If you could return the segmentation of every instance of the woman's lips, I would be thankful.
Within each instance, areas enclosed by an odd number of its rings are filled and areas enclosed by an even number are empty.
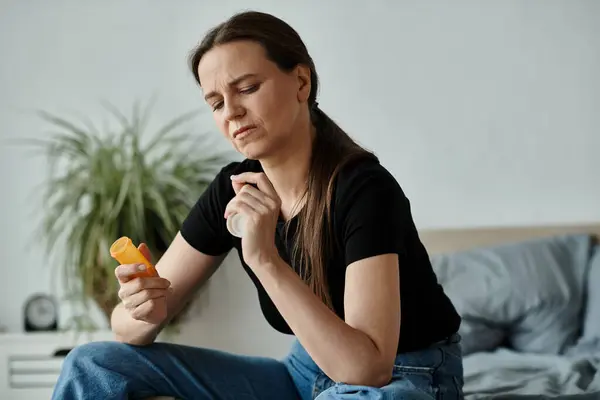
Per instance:
[[[235,131],[233,135],[233,139],[242,139],[252,133],[256,128],[257,127],[253,125],[249,125],[240,128]]]

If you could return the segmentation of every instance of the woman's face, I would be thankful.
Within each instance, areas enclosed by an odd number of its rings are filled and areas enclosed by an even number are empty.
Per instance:
[[[235,149],[248,158],[253,159],[267,158],[290,143],[296,128],[302,124],[301,118],[306,118],[307,110],[306,104],[310,91],[310,69],[300,66],[289,72],[281,71],[276,64],[266,58],[266,53],[261,45],[250,41],[238,41],[214,47],[205,54],[198,65],[198,73],[207,104],[211,107],[216,124]]]

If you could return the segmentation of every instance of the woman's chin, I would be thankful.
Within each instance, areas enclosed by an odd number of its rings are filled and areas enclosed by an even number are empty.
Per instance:
[[[246,158],[256,160],[267,158],[269,157],[269,152],[267,148],[263,145],[259,145],[258,143],[249,143],[244,146],[240,148],[238,148],[238,152]]]

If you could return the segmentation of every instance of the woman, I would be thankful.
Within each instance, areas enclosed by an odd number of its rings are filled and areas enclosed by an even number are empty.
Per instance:
[[[461,319],[438,283],[413,222],[409,202],[392,176],[380,164],[375,156],[360,147],[317,106],[318,77],[313,62],[298,34],[287,24],[271,15],[255,12],[240,13],[210,31],[190,58],[192,70],[221,132],[246,159],[225,166],[196,203],[165,255],[155,265],[160,277],[128,279],[138,265],[120,265],[116,270],[122,302],[114,311],[111,324],[118,341],[113,343],[92,343],[77,348],[68,355],[54,394],[54,399],[120,399],[167,395],[185,399],[425,399],[462,397],[462,359],[457,332]],[[284,360],[235,355],[213,350],[153,342],[165,323],[182,309],[192,292],[207,280],[230,249],[238,250],[242,264],[258,290],[262,313],[273,328],[298,338]],[[245,215],[245,234],[241,240],[227,231],[227,218],[235,214]],[[147,247],[140,246],[149,258]]]

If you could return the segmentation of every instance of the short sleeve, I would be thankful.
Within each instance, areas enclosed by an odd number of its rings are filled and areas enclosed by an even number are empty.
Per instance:
[[[409,202],[394,177],[378,163],[369,163],[365,165],[360,164],[340,175],[336,197],[337,207],[340,213],[338,223],[339,234],[345,254],[345,264],[348,265],[356,261],[378,255],[392,253],[401,254],[405,252],[405,238],[412,225]]]
[[[232,163],[222,168],[213,180],[201,195],[182,224],[181,229],[181,233],[184,239],[193,247],[204,254],[216,256],[226,253],[233,247],[232,236],[227,230],[226,226],[226,222],[223,216],[228,203],[234,196],[234,192],[231,186],[230,176],[233,172],[239,163]]]

